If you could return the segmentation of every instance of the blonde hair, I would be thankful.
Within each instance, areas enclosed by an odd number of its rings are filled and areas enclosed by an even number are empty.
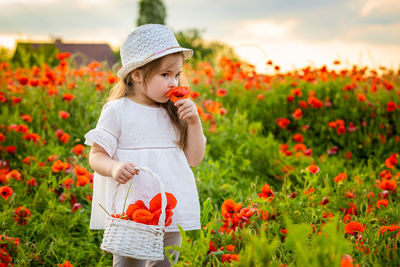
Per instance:
[[[178,115],[177,108],[172,101],[168,101],[165,103],[160,103],[160,106],[165,109],[171,121],[173,126],[178,133],[178,140],[176,143],[181,149],[185,148],[187,140],[187,122],[180,119]],[[109,97],[106,99],[105,103],[109,102],[109,101],[129,96],[134,95],[134,81],[130,73],[122,79],[111,89]],[[162,57],[150,62],[145,65],[138,68],[142,73],[144,85],[146,86],[147,82],[160,70],[161,64],[163,57]],[[179,86],[188,86],[188,82],[184,74],[182,72],[179,77]],[[177,52],[176,54],[181,54],[183,59],[183,52]]]

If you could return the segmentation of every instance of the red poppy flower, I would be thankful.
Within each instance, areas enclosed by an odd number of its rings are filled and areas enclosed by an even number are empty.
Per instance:
[[[8,146],[7,145],[6,150],[9,154],[14,154],[16,152],[17,148],[18,147],[12,146]]]
[[[63,264],[57,264],[58,267],[74,267],[69,261],[65,260]]]
[[[165,226],[169,226],[172,222],[172,217],[173,213],[171,209],[166,209],[165,212]],[[154,212],[153,211],[154,216],[150,223],[148,224],[153,225],[158,225],[160,214],[161,216],[161,208]]]
[[[15,212],[14,219],[18,224],[22,225],[26,225],[28,218],[31,217],[31,213],[29,209],[19,206],[21,207],[17,207],[14,212]]]
[[[300,107],[304,109],[308,109],[308,105],[306,101],[304,100],[300,100],[299,103]]]
[[[313,174],[315,174],[319,172],[319,167],[316,165],[311,165],[306,168],[306,169]]]
[[[308,195],[309,194],[310,194],[315,191],[315,189],[311,187],[305,191],[304,194]]]
[[[177,87],[173,88],[166,93],[166,96],[169,97],[170,100],[175,103],[177,101],[181,99],[185,99],[189,97],[190,95],[190,88],[188,87],[180,86],[182,87]]]
[[[6,174],[6,179],[11,179],[13,178],[19,181],[21,181],[22,175],[18,170],[12,169],[14,170],[12,170]]]
[[[227,110],[223,108],[220,108],[220,114],[223,115],[227,114]]]
[[[56,58],[59,60],[63,60],[70,57],[70,53],[68,52],[63,52],[65,53],[60,52],[58,54],[57,52]]]
[[[81,144],[78,144],[74,146],[72,150],[75,155],[81,155],[83,151],[84,150],[87,148],[85,146]]]
[[[291,89],[291,94],[295,95],[296,96],[301,97],[302,95],[301,89],[298,87],[296,88],[292,90]]]
[[[354,203],[350,203],[348,204],[352,207],[346,209],[346,214],[355,215],[359,214],[358,213],[356,205],[352,204]]]
[[[29,123],[32,122],[32,117],[28,114],[23,114],[25,115],[21,115],[21,119]]]
[[[393,101],[389,101],[387,104],[386,111],[388,112],[392,112],[396,109],[396,105]]]
[[[256,98],[259,100],[261,100],[265,99],[265,95],[262,94],[258,94]]]
[[[360,93],[358,93],[357,96],[357,100],[360,102],[364,102],[366,100],[366,96],[364,94]]]
[[[314,108],[318,109],[322,107],[322,101],[313,96],[311,96],[310,98],[309,96],[308,102],[307,100],[308,104],[309,104]]]
[[[346,172],[344,172],[339,174],[334,178],[334,182],[337,183],[339,183],[341,181],[345,181],[347,179],[347,175]]]
[[[5,186],[1,186],[0,189],[0,196],[4,198],[6,201],[13,193],[13,189],[11,187]]]
[[[70,94],[63,94],[63,96],[62,96],[65,101],[71,101],[76,97],[74,95]]]
[[[296,133],[298,134],[294,134],[293,136],[293,140],[298,143],[302,143],[304,141],[304,137],[300,134]]]
[[[295,110],[292,115],[294,119],[301,119],[302,115],[302,110],[300,109],[295,109]]]
[[[19,83],[24,86],[25,85],[29,82],[29,79],[25,76],[21,76],[23,77],[18,78]]]
[[[26,181],[26,183],[28,186],[32,186],[32,187],[37,185],[37,183],[34,177],[30,178],[30,179]]]
[[[39,84],[39,80],[34,79],[29,81],[29,85],[33,87],[37,87]]]
[[[346,133],[346,128],[343,126],[339,126],[337,129],[337,134],[341,135],[345,133]]]
[[[295,144],[293,147],[294,150],[297,151],[305,151],[307,149],[305,145],[300,143],[301,144]]]
[[[72,212],[74,212],[81,208],[82,206],[82,204],[80,203],[74,203],[72,208]]]
[[[343,217],[343,223],[347,223],[352,220],[351,216],[349,214],[345,214]]]
[[[146,209],[147,211],[147,208],[142,200],[139,200],[134,203],[135,204],[130,204],[127,209],[126,214],[132,221],[133,219],[133,217],[132,216],[135,211],[139,209]]]
[[[385,160],[385,164],[387,168],[394,168],[395,165],[397,165],[398,161],[397,159],[398,155],[397,153],[393,153],[392,155]]]
[[[55,133],[56,136],[59,140],[61,137],[64,133],[62,129],[57,129]]]
[[[37,159],[33,156],[29,156],[23,159],[23,163],[28,164],[26,165],[31,165],[31,163],[35,160]]]
[[[158,193],[157,195],[153,197],[149,204],[149,210],[152,212],[154,212],[161,208],[161,193]],[[173,194],[166,192],[167,203],[166,208],[167,209],[171,209],[171,210],[175,208],[177,204],[177,201]]]
[[[288,125],[290,124],[290,120],[289,120],[285,118],[277,118],[276,121],[277,125],[280,127],[285,129],[287,126]]]
[[[209,243],[209,252],[216,252],[217,250],[217,245],[210,240]]]
[[[352,235],[356,232],[363,232],[365,228],[365,226],[359,222],[355,221],[354,221],[347,223],[344,228],[345,233],[351,234]]]
[[[76,175],[79,176],[77,175],[82,175],[86,176],[90,174],[88,170],[84,167],[77,165],[73,168],[75,169],[73,170]]]
[[[191,94],[190,93],[192,99],[195,99],[199,97],[200,95],[200,93],[195,91],[192,91]]]
[[[382,200],[378,200],[376,205],[378,209],[381,209],[383,205],[385,208],[386,208],[388,204],[388,200],[386,199],[380,199]]]
[[[383,190],[392,190],[396,189],[397,185],[396,186],[396,181],[394,180],[384,180],[379,183],[379,187]]]
[[[247,208],[243,208],[240,210],[239,217],[243,220],[248,221],[251,216],[253,215],[256,210],[257,209],[252,208],[248,208],[247,206]]]
[[[271,198],[275,197],[274,196],[274,192],[271,190],[269,185],[268,184],[264,184],[262,188],[261,189],[261,193],[258,194],[260,198],[266,199]]]
[[[66,133],[65,133],[60,137],[60,141],[65,144],[69,141],[70,137],[70,135]]]
[[[328,197],[324,197],[321,201],[320,203],[321,205],[325,205],[329,203],[329,198]]]
[[[54,162],[53,161],[52,167],[52,171],[56,173],[62,171],[64,169],[68,169],[70,165],[67,163],[63,162],[59,160],[58,160]]]
[[[223,88],[219,88],[217,91],[217,96],[221,97],[225,97],[227,94],[227,90]]]
[[[80,187],[84,186],[89,183],[90,183],[90,178],[87,176],[81,175],[77,175],[76,178],[77,179],[76,186]]]
[[[322,217],[325,218],[333,218],[334,217],[332,213],[328,212],[326,212],[326,211],[322,213]]]
[[[6,252],[8,251],[6,251],[1,248],[0,249],[0,267],[2,267],[11,266],[8,264],[10,264],[12,257],[10,257],[8,253]]]
[[[148,210],[146,209],[138,209],[133,212],[132,217],[133,221],[140,223],[146,224],[150,224],[154,216],[154,214]]]
[[[392,224],[391,226],[384,226],[380,227],[378,231],[379,233],[379,235],[381,235],[386,232],[388,231],[393,232],[399,230],[400,230],[400,227],[400,226]],[[399,232],[395,235],[400,235],[400,231]]]
[[[197,84],[199,83],[199,78],[198,77],[194,77],[192,80],[192,83],[196,85]]]
[[[240,203],[235,203],[232,199],[228,199],[224,201],[221,207],[221,215],[225,217],[228,216],[229,218],[232,214],[240,211],[243,205]]]
[[[68,112],[64,111],[59,111],[59,115],[62,119],[66,119],[70,117],[70,114]]]
[[[238,254],[223,254],[221,257],[221,261],[222,263],[227,262],[229,263],[233,261],[239,261],[239,259],[240,255]]]

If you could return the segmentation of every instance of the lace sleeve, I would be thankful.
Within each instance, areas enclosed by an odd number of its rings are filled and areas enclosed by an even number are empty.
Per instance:
[[[89,132],[85,134],[85,144],[92,146],[94,142],[103,147],[111,158],[113,157],[115,150],[117,146],[117,142],[120,135],[120,122],[119,117],[114,107],[109,101],[103,108],[95,129],[90,130]]]

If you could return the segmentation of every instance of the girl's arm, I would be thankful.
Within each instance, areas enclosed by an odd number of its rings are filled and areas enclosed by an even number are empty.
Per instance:
[[[110,157],[105,150],[105,149],[96,143],[93,143],[93,145],[90,151],[89,156],[89,164],[92,169],[98,173],[103,176],[112,177],[112,170],[113,166],[118,162],[114,160],[110,158]]]
[[[198,166],[204,158],[205,150],[206,139],[204,135],[200,119],[197,110],[195,103],[191,100],[187,99],[178,100],[175,104],[178,108],[178,112],[179,118],[187,121],[188,125],[187,138],[187,142],[184,151],[187,159],[190,166]]]
[[[133,163],[129,162],[120,162],[112,159],[102,147],[96,143],[94,143],[90,151],[89,158],[89,164],[92,169],[96,172],[103,176],[112,177],[116,181],[120,183],[124,184],[132,178],[136,174],[140,171],[133,169],[137,166]]]
[[[190,166],[198,166],[202,161],[204,157],[205,151],[206,139],[204,135],[200,119],[199,117],[196,122],[192,123],[188,123],[187,142],[184,151]]]

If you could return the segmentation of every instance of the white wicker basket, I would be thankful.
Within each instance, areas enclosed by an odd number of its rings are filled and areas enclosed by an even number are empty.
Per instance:
[[[129,220],[125,220],[108,216],[105,222],[105,228],[102,241],[100,248],[104,251],[117,255],[138,259],[155,261],[164,259],[164,249],[163,242],[165,227],[165,208],[167,203],[164,185],[157,174],[153,173],[148,167],[135,167],[140,170],[147,172],[157,180],[160,186],[162,211],[159,218],[158,225],[148,225],[135,222]],[[113,205],[114,207],[117,188],[114,193],[113,200]],[[129,193],[128,189],[127,196]]]

